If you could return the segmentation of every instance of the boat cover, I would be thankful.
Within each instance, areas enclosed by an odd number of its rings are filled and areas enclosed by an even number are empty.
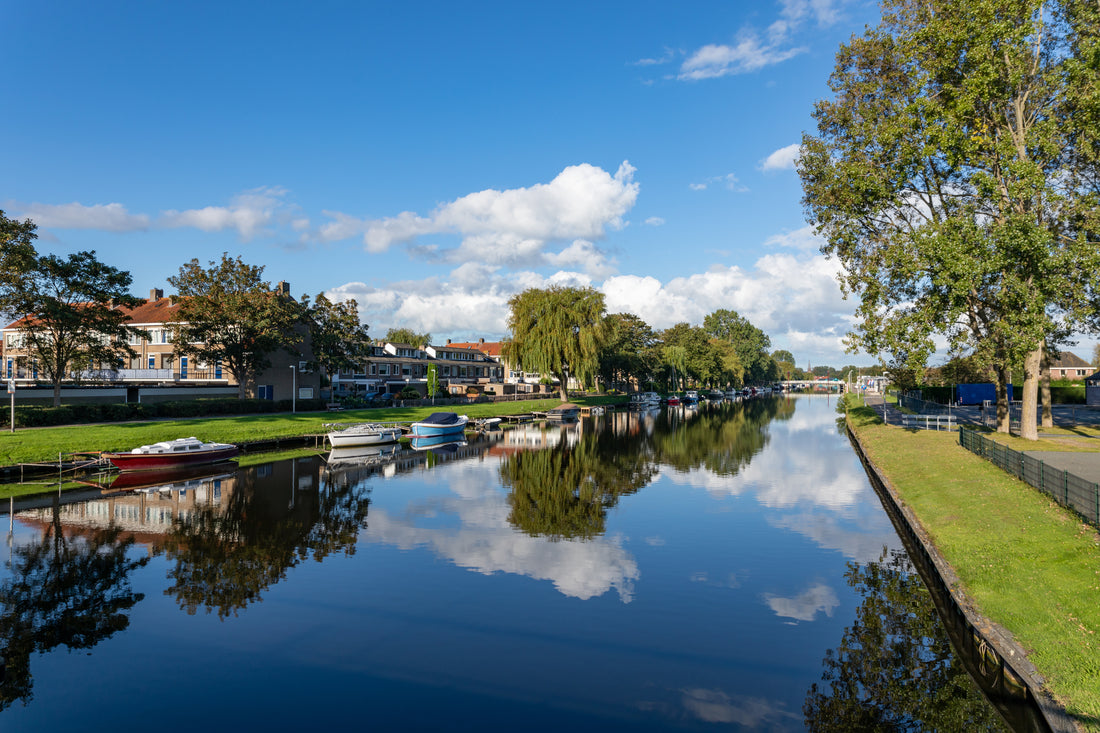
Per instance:
[[[459,417],[456,413],[450,412],[438,412],[432,414],[420,422],[423,424],[444,425],[451,425],[459,423]]]

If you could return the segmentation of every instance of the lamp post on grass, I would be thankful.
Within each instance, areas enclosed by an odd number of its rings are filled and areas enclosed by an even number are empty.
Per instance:
[[[297,373],[296,369],[296,365],[290,365],[290,369],[292,370],[292,413],[296,413],[296,377]]]

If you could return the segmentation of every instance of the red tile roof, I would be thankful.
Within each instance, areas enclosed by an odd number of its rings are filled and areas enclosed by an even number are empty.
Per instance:
[[[485,354],[494,357],[499,357],[501,354],[501,342],[466,342],[462,343],[452,342],[441,348],[461,348],[480,351]]]
[[[178,321],[179,303],[173,303],[173,298],[164,297],[155,299],[143,301],[141,305],[131,309],[125,306],[118,306],[118,310],[128,314],[131,318],[130,323],[134,325],[172,323]],[[6,326],[5,329],[24,329],[35,322],[34,316],[24,316]]]

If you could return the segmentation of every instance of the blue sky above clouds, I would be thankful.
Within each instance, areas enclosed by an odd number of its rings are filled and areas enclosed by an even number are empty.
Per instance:
[[[815,100],[825,96],[837,46],[878,19],[876,4],[851,0],[790,0],[775,2],[345,3],[10,3],[0,7],[6,42],[0,48],[9,111],[0,121],[6,152],[0,171],[0,209],[38,222],[41,249],[62,253],[94,248],[103,260],[133,273],[135,295],[161,286],[189,259],[214,260],[224,251],[265,267],[265,278],[290,281],[293,293],[356,297],[373,336],[398,325],[432,333],[435,340],[504,337],[508,297],[527,287],[556,283],[590,285],[604,291],[610,312],[632,311],[657,328],[701,319],[716,308],[735,308],[805,363],[870,363],[869,357],[845,355],[841,341],[854,312],[835,284],[836,263],[825,261],[804,221],[794,161]]]

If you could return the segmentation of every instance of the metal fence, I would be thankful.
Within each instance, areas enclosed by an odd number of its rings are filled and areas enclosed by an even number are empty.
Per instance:
[[[976,431],[962,428],[960,432],[960,445],[974,453],[990,461],[1002,469],[1052,497],[1061,504],[1074,510],[1095,526],[1100,526],[1100,483],[1085,480],[1067,471],[1047,466],[1044,462],[1009,448],[985,437]]]
[[[948,415],[952,414],[950,406],[924,400],[916,395],[920,393],[909,392],[898,394],[898,405],[904,409],[908,409],[920,414],[927,415]]]

